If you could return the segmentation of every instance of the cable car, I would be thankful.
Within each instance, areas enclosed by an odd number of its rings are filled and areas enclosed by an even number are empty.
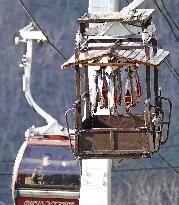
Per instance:
[[[76,45],[75,54],[66,62],[61,67],[64,69],[70,67],[76,70],[76,101],[73,108],[68,111],[75,110],[74,127],[76,129],[75,152],[76,156],[81,159],[105,158],[109,159],[118,158],[138,158],[151,157],[153,153],[159,151],[160,145],[166,141],[168,137],[172,105],[170,100],[163,97],[159,83],[159,66],[170,53],[162,49],[157,48],[157,41],[155,37],[155,26],[151,20],[151,16],[155,10],[149,9],[140,10],[136,9],[132,15],[126,15],[122,18],[119,12],[102,14],[96,13],[92,13],[84,14],[78,21],[80,26],[76,38]],[[137,25],[141,28],[141,36],[129,31],[125,33],[123,27]],[[163,105],[164,100],[167,100],[167,112],[165,112]],[[163,132],[165,125],[167,125],[167,137]],[[146,82],[144,86],[141,85],[139,78]],[[135,113],[135,107],[141,106],[139,111]],[[91,24],[101,24],[90,28]],[[122,107],[127,111],[121,112]],[[143,103],[139,100],[143,97]],[[127,77],[122,79],[122,75]],[[142,70],[142,75],[139,74]]]
[[[74,140],[68,137],[67,129],[60,125],[56,119],[54,118],[44,110],[36,103],[31,94],[30,81],[31,83],[32,56],[33,43],[46,42],[46,38],[41,31],[37,30],[31,23],[19,31],[21,37],[16,37],[15,40],[16,46],[20,43],[25,43],[27,48],[25,55],[24,54],[20,66],[24,70],[23,81],[23,90],[28,103],[32,109],[47,121],[47,125],[40,127],[33,126],[26,130],[25,135],[26,140],[21,147],[16,158],[13,171],[12,184],[12,197],[15,205],[56,205],[54,204],[62,205],[79,205],[80,175],[80,168],[79,161],[75,159],[71,149],[74,143]],[[73,133],[69,130],[68,130],[71,134]]]
[[[12,194],[13,200],[15,205],[25,205],[48,204],[79,205],[80,175],[80,170],[79,161],[75,160],[74,156],[71,150],[69,140],[67,139],[60,138],[60,136],[51,136],[46,136],[40,139],[34,137],[29,139],[24,142],[19,151],[16,158],[14,167],[13,171],[12,190]]]

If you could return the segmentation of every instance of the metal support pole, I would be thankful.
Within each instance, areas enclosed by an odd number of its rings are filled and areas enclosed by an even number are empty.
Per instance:
[[[84,67],[84,78],[85,92],[86,96],[85,101],[85,118],[89,118],[90,116],[90,103],[89,96],[90,98],[89,93],[89,84],[88,71],[88,67]]]
[[[112,160],[110,159],[87,159],[89,160],[83,160],[82,163],[81,189],[80,190],[80,205],[111,205],[111,174]],[[88,12],[90,13],[101,12],[113,12],[118,10],[118,0],[102,1],[104,0],[89,0],[89,7]],[[94,81],[94,68],[90,68],[89,70],[88,68],[89,88],[93,87]],[[82,25],[80,29],[80,30],[83,36],[83,31],[84,29]],[[95,24],[90,24],[89,26],[91,27],[96,26]],[[87,74],[85,74],[85,78],[87,78]],[[87,71],[86,67],[85,69],[85,73]],[[104,111],[101,111],[102,115]],[[87,90],[87,86],[86,84],[86,88]]]
[[[154,87],[155,101],[155,109],[157,116],[159,111],[158,108],[159,110],[159,106],[158,91],[158,87],[159,89],[158,82],[158,67],[154,67]]]
[[[147,95],[147,99],[150,99],[151,97],[151,92],[150,79],[150,66],[148,65],[146,65],[146,87]]]
[[[27,100],[27,101],[36,113],[46,120],[47,124],[47,125],[40,127],[35,127],[33,126],[26,130],[25,135],[27,139],[33,136],[55,135],[64,135],[64,136],[68,135],[67,129],[66,129],[58,123],[58,121],[49,114],[36,103],[31,93],[31,82],[32,62],[32,58],[33,44],[36,43],[43,42],[47,42],[47,40],[43,33],[41,31],[37,30],[33,27],[32,23],[29,24],[19,31],[20,35],[20,37],[16,37],[15,40],[15,44],[18,45],[21,43],[25,43],[27,47],[26,54],[24,55],[23,56],[21,64],[19,66],[24,69],[23,82],[23,91]]]
[[[77,130],[81,128],[81,94],[80,89],[81,91],[80,75],[80,70],[79,65],[77,65],[75,66],[76,76],[76,103],[75,107],[76,105],[75,114],[75,129],[77,129]],[[75,52],[75,57],[77,60],[79,56],[78,55],[78,50],[76,47]]]

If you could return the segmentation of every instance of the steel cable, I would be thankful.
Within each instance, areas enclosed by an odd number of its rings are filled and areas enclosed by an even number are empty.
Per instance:
[[[66,61],[67,61],[67,59],[63,54],[54,44],[45,33],[39,24],[32,15],[26,6],[23,2],[22,0],[17,0],[25,11],[30,18],[38,29],[39,29],[46,38],[48,43],[49,43],[58,55]],[[81,79],[84,79],[82,75],[80,74]],[[73,67],[72,68],[75,72],[75,68]]]
[[[168,58],[166,58],[165,64],[166,64],[170,71],[173,75],[174,78],[178,81],[179,81],[179,74],[176,69],[177,68],[173,68],[175,67],[173,66]],[[159,47],[162,49],[162,47],[158,42]],[[167,61],[167,62],[166,63],[166,61]],[[172,69],[173,69],[173,70],[172,71]]]
[[[31,14],[24,3],[23,2],[22,0],[17,0],[21,5],[26,12],[27,14],[31,19],[36,26],[43,34],[46,38],[48,43],[49,43],[52,47],[60,56],[62,58],[66,61],[67,61],[67,59],[63,54],[62,52],[58,50],[56,46],[51,41],[42,29],[38,23],[35,19]]]
[[[178,31],[179,31],[179,27],[176,22],[173,18],[165,5],[164,1],[162,0],[161,1],[163,6],[168,16],[171,20],[172,22],[175,26]]]
[[[170,22],[167,17],[162,10],[156,0],[153,0],[158,9],[163,16],[167,22],[172,31],[173,34],[176,40],[178,40],[178,38],[173,28],[171,23]]]
[[[175,167],[164,157],[159,153],[157,153],[158,156],[164,161],[165,161],[172,170],[179,175],[179,171],[175,168],[177,167]]]

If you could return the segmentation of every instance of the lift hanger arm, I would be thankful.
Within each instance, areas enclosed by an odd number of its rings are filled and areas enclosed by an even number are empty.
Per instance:
[[[45,119],[48,125],[40,128],[33,128],[29,129],[35,134],[37,130],[39,134],[48,134],[48,132],[53,133],[53,132],[58,133],[64,131],[64,128],[60,125],[58,123],[56,119],[54,118],[39,106],[34,100],[31,94],[31,85],[30,87],[31,79],[32,61],[32,57],[33,43],[36,42],[41,43],[47,42],[47,39],[42,32],[37,30],[36,31],[31,22],[29,25],[20,30],[20,34],[21,38],[17,37],[15,39],[15,43],[17,46],[21,42],[26,43],[27,47],[26,53],[27,54],[23,55],[22,62],[19,66],[24,69],[23,82],[23,91],[27,100],[29,104],[41,117]]]

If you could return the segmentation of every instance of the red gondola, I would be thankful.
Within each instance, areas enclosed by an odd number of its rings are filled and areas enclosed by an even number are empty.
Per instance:
[[[71,149],[73,145],[73,140],[69,140],[67,129],[60,125],[57,120],[42,109],[34,100],[31,94],[30,84],[31,80],[32,58],[33,43],[38,42],[46,42],[47,40],[41,31],[36,30],[31,22],[29,25],[20,30],[20,39],[18,36],[15,40],[17,45],[21,42],[25,43],[27,47],[26,53],[23,57],[20,67],[24,69],[23,82],[23,90],[28,103],[40,116],[46,120],[47,124],[46,126],[38,127],[33,126],[26,131],[25,134],[26,140],[21,147],[16,159],[13,172],[12,189],[12,194],[14,205],[79,205],[80,175],[80,168],[79,163],[75,159]]]
[[[13,172],[12,189],[13,200],[15,205],[36,205],[40,204],[49,205],[49,204],[54,205],[56,204],[61,205],[79,205],[80,174],[80,167],[78,162],[75,158],[71,150],[69,140],[61,140],[57,139],[53,140],[48,138],[39,139],[35,138],[31,138],[24,142],[20,149],[16,159]]]

